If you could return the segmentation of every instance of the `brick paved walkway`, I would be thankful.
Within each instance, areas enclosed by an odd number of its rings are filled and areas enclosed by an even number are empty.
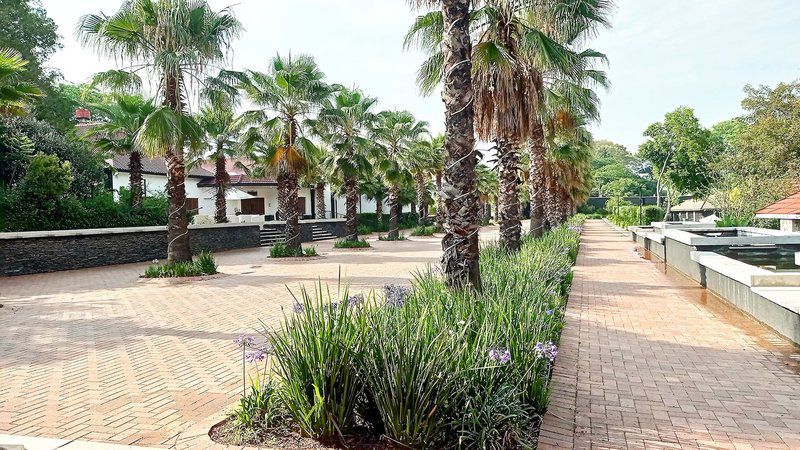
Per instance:
[[[800,448],[800,351],[758,323],[735,311],[697,286],[636,254],[632,242],[600,221],[587,221],[567,312],[567,319],[554,372],[550,411],[545,415],[539,448]]]
[[[146,264],[133,264],[27,276],[0,278],[0,392],[0,433],[154,446],[171,446],[200,424],[199,434],[207,432],[204,423],[237,400],[241,387],[240,354],[232,342],[240,333],[254,334],[260,319],[274,325],[282,316],[282,307],[291,307],[291,297],[285,285],[295,289],[302,283],[310,286],[318,276],[335,287],[340,270],[355,292],[390,283],[405,283],[415,269],[440,257],[439,238],[415,238],[401,242],[373,242],[374,250],[360,251],[333,250],[330,242],[317,244],[318,251],[329,255],[323,259],[304,261],[267,260],[264,248],[221,253],[217,257],[223,277],[177,284],[138,280]],[[196,448],[196,444],[183,444],[179,448]]]

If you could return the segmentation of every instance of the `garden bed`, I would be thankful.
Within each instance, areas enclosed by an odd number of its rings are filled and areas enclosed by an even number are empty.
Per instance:
[[[520,253],[509,254],[493,243],[481,248],[482,292],[446,289],[441,275],[433,270],[417,274],[410,287],[388,285],[379,293],[350,295],[346,286],[328,287],[318,284],[311,292],[303,289],[278,329],[265,331],[259,344],[250,336],[236,340],[242,349],[243,389],[248,386],[244,376],[247,364],[256,377],[228,420],[210,431],[211,438],[220,443],[312,448],[438,448],[459,446],[473,448],[510,448],[535,446],[541,417],[547,408],[550,376],[564,319],[563,315],[580,238],[579,218],[567,226],[561,226],[537,239],[526,237]]]

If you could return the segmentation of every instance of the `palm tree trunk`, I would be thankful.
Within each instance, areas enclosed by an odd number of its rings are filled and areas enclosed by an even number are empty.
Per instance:
[[[436,195],[436,221],[439,226],[443,225],[445,217],[444,210],[444,203],[442,193],[442,171],[437,171],[435,175]]]
[[[558,195],[556,189],[555,181],[549,176],[546,184],[544,204],[545,215],[549,228],[553,228],[559,225],[558,202]]]
[[[301,246],[301,241],[299,221],[298,200],[298,185],[297,174],[292,172],[287,172],[285,176],[286,205],[287,213],[286,217],[285,242],[287,247],[299,253]]]
[[[168,146],[165,151],[165,157],[167,165],[167,191],[169,199],[168,226],[168,243],[167,248],[168,262],[186,262],[192,260],[188,230],[188,219],[186,207],[185,174],[185,165],[183,149],[183,145],[178,145],[174,148]],[[167,73],[165,85],[165,103],[177,114],[182,114],[180,86],[177,76]]]
[[[541,122],[537,121],[534,125],[532,132],[529,178],[530,202],[530,233],[535,237],[541,236],[544,230],[544,214],[543,203],[545,187],[544,164],[545,155],[544,138],[544,131]]]
[[[421,223],[425,217],[425,196],[426,190],[424,173],[420,172],[415,173],[416,187],[417,206],[417,210],[418,218]]]
[[[399,236],[399,227],[398,227],[400,208],[398,201],[399,187],[396,183],[392,183],[389,188],[388,197],[390,212],[388,239],[397,239]]]
[[[383,200],[380,196],[376,196],[375,198],[376,208],[376,218],[378,225],[382,224],[382,216],[383,204]]]
[[[317,219],[323,219],[326,217],[325,194],[325,183],[320,182],[315,185],[315,193],[316,213]]]
[[[493,196],[494,202],[494,220],[496,224],[499,220],[500,214],[500,204],[499,199],[497,195]]]
[[[507,251],[519,251],[521,244],[521,225],[519,217],[519,190],[517,173],[518,169],[519,155],[512,142],[505,140],[497,140],[497,156],[499,160],[500,208],[500,245]]]
[[[142,178],[142,164],[141,159],[142,155],[139,151],[135,150],[130,153],[128,165],[129,173],[129,187],[131,195],[131,206],[138,209],[141,205],[143,193]]]
[[[444,74],[442,96],[446,111],[445,124],[446,137],[445,142],[446,153],[445,162],[444,187],[448,192],[445,203],[447,221],[443,241],[442,268],[447,285],[453,287],[471,286],[480,291],[481,285],[479,265],[478,224],[478,207],[476,187],[474,148],[473,98],[470,30],[469,17],[471,0],[441,0],[445,34],[443,38],[442,46],[444,60],[443,69]]]
[[[227,215],[226,200],[225,196],[227,187],[229,185],[230,179],[226,169],[226,157],[222,149],[222,143],[218,141],[215,163],[215,177],[216,185],[215,208],[215,223],[223,223],[227,222]]]
[[[278,213],[276,219],[279,220],[286,220],[289,214],[288,206],[287,173],[283,169],[279,169],[277,177],[278,203]]]
[[[346,235],[345,239],[349,241],[358,241],[358,236],[357,229],[358,225],[357,208],[358,198],[357,181],[355,176],[346,176],[344,181],[346,192]]]

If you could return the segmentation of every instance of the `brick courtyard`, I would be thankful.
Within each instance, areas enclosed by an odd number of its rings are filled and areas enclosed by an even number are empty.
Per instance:
[[[539,448],[800,448],[800,350],[759,324],[734,310],[677,274],[664,272],[663,266],[641,259],[628,238],[599,221],[589,221],[586,225],[567,311],[567,320],[554,373],[551,407],[544,419]]]
[[[318,243],[317,249],[328,257],[307,261],[269,261],[265,248],[221,253],[217,258],[223,277],[170,285],[160,280],[138,280],[147,264],[134,264],[25,276],[0,278],[0,370],[0,434],[53,437],[152,446],[171,446],[199,430],[193,429],[237,401],[241,391],[240,354],[232,340],[243,333],[254,334],[260,319],[273,326],[283,315],[282,307],[291,311],[292,298],[286,286],[297,291],[301,283],[310,286],[319,278],[335,287],[340,270],[355,292],[390,283],[407,283],[413,272],[438,259],[441,246],[437,238],[417,238],[401,242],[373,242],[374,250],[351,251],[333,250],[331,242]]]

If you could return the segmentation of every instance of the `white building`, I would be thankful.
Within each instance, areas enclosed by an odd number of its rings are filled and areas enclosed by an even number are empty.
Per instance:
[[[226,194],[227,216],[241,215],[264,216],[264,221],[276,220],[278,208],[277,182],[270,178],[251,178],[240,168],[236,160],[227,160],[227,170],[230,176],[230,188]],[[198,216],[214,216],[216,187],[212,163],[189,169],[186,175],[186,190],[188,210],[195,210]],[[142,175],[145,195],[152,195],[166,192],[167,177],[165,160],[158,158],[142,158]],[[128,155],[117,155],[109,162],[113,170],[111,176],[113,191],[118,192],[120,188],[129,186]],[[325,190],[326,212],[327,218],[343,217],[345,212],[345,196],[332,195],[327,184]],[[315,194],[312,187],[301,187],[298,194],[304,218],[311,219],[316,218]],[[361,195],[357,212],[374,213],[376,209],[375,202]],[[388,205],[384,202],[383,213],[388,214]],[[246,165],[248,161],[238,161]],[[410,210],[407,204],[404,210]]]

